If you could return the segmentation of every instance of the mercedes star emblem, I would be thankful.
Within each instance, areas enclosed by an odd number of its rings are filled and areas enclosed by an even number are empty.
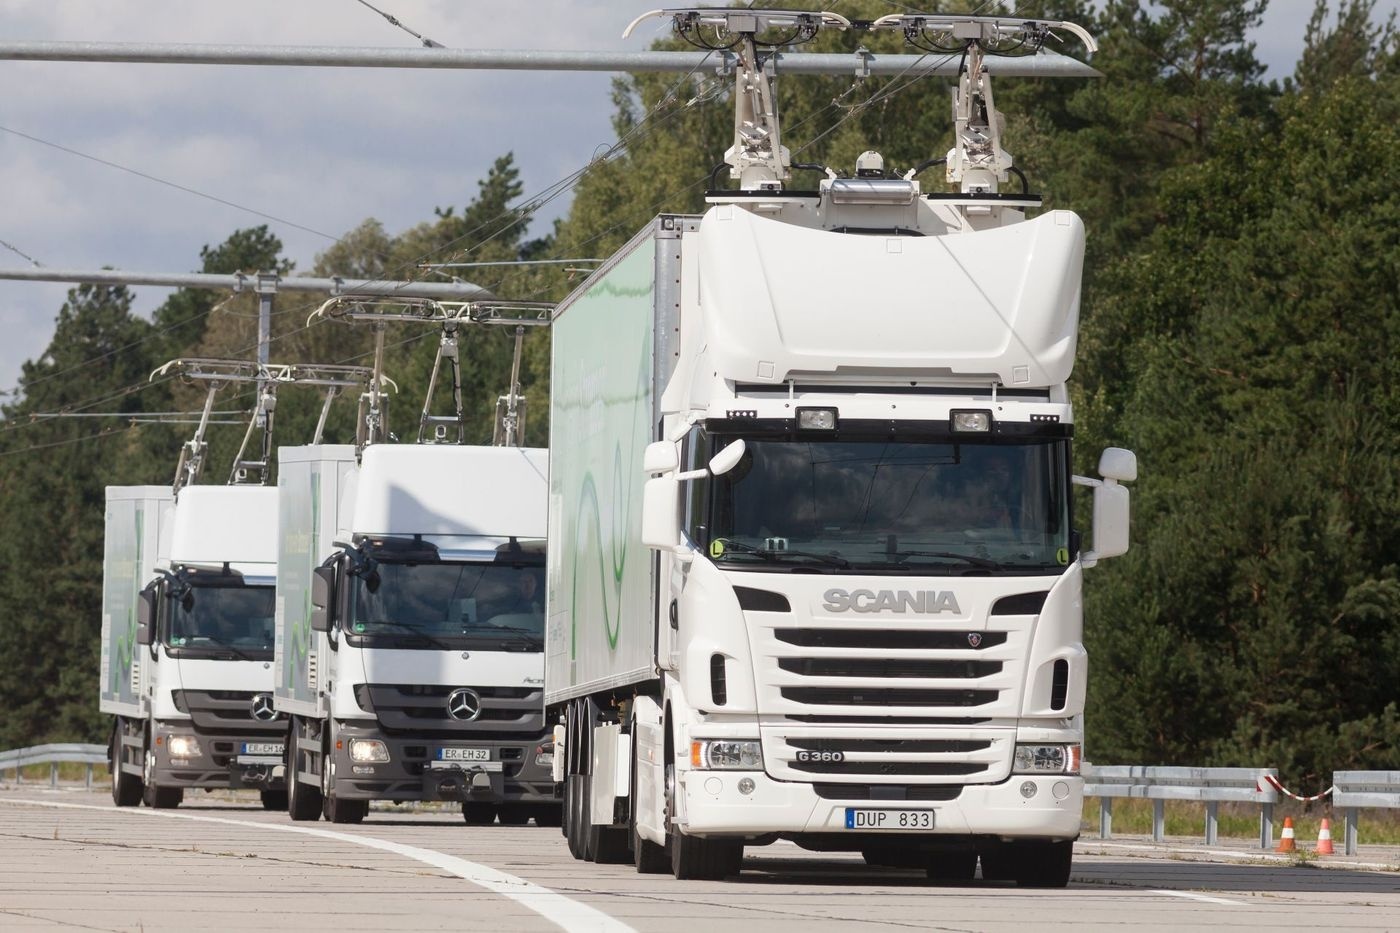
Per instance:
[[[275,708],[271,694],[264,693],[254,695],[251,706],[251,715],[257,720],[266,722],[274,720],[278,714]]]
[[[468,688],[459,688],[450,694],[447,701],[447,711],[452,718],[459,721],[468,722],[474,721],[481,714],[481,702],[480,697],[475,691]]]

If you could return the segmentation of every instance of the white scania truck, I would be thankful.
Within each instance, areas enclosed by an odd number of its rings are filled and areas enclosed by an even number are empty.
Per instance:
[[[634,863],[681,877],[722,877],[740,870],[743,847],[787,839],[814,851],[861,851],[871,864],[921,866],[937,881],[983,878],[1059,887],[1067,882],[1082,809],[1081,751],[1087,660],[1082,640],[1082,570],[1127,548],[1130,451],[1106,450],[1096,480],[1072,476],[1069,379],[1076,343],[1084,233],[1079,217],[1062,209],[1027,218],[1038,197],[997,191],[1013,167],[1001,144],[982,53],[1010,40],[1036,47],[1054,26],[1093,41],[1072,25],[960,17],[890,17],[873,23],[968,53],[953,107],[958,139],[944,170],[959,192],[923,193],[915,169],[896,175],[868,152],[848,179],[829,172],[816,191],[789,191],[768,78],[755,54],[755,31],[778,26],[783,34],[849,25],[835,15],[709,10],[675,13],[677,26],[735,46],[739,59],[735,145],[727,155],[738,190],[711,193],[704,216],[659,216],[558,307],[553,324],[546,696],[564,802],[564,833],[576,858]],[[1092,539],[1085,548],[1073,526],[1072,485],[1093,487]]]
[[[544,551],[547,453],[538,449],[466,445],[455,350],[456,326],[471,319],[433,303],[417,306],[409,320],[444,323],[443,360],[451,362],[456,416],[431,416],[425,403],[419,437],[456,435],[458,443],[385,444],[378,402],[366,407],[368,445],[358,454],[352,445],[279,449],[280,537],[277,608],[276,707],[288,715],[289,816],[294,820],[361,821],[373,801],[459,801],[467,824],[559,823],[543,714]],[[345,316],[382,323],[400,311],[359,309]],[[513,391],[506,408],[514,419],[518,400]]]

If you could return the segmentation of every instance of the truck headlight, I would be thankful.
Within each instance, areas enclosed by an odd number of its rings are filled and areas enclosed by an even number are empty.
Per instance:
[[[1080,774],[1082,750],[1080,745],[1056,745],[1018,744],[1015,750],[1013,773],[1024,774],[1044,773],[1061,774]]]
[[[381,740],[356,738],[349,741],[348,749],[351,760],[355,762],[368,763],[384,763],[390,761],[390,757],[386,744]]]
[[[201,756],[201,749],[197,739],[193,736],[173,735],[168,737],[167,744],[168,752],[171,758],[195,758]]]
[[[537,746],[535,753],[534,764],[539,767],[552,767],[554,760],[554,751],[555,745],[553,741],[548,741]]]
[[[761,743],[756,740],[741,740],[713,739],[711,740],[696,740],[691,742],[691,766],[696,769],[717,770],[721,769],[738,770],[761,770],[763,766]]]

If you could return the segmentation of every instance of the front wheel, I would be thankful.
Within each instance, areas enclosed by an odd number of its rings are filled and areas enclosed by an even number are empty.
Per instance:
[[[494,824],[498,810],[494,804],[469,801],[464,801],[462,805],[462,814],[466,825],[481,826]]]
[[[155,772],[156,753],[152,749],[146,748],[143,769],[143,792],[142,799],[146,806],[155,809],[169,809],[178,807],[183,800],[183,788],[158,787]]]
[[[122,767],[123,755],[123,747],[122,740],[125,733],[125,721],[119,717],[116,721],[109,756],[112,798],[115,805],[119,807],[131,807],[141,803],[143,796],[143,783],[141,779],[123,771]]]
[[[638,781],[640,769],[637,737],[638,729],[634,718],[632,732],[633,740],[632,744],[633,748],[630,786],[629,829],[634,866],[639,874],[659,874],[667,872],[670,866],[665,847],[641,836],[637,828],[637,816],[640,806],[639,785]]]
[[[340,824],[353,824],[362,822],[368,812],[369,800],[347,800],[339,798],[335,793],[335,783],[332,773],[331,751],[329,740],[323,745],[321,762],[322,782],[321,794],[322,802],[322,815],[329,822]]]
[[[668,831],[668,845],[672,874],[679,880],[720,880],[740,872],[743,854],[743,840],[715,839],[685,835],[678,827],[672,826]],[[666,767],[666,780],[668,820],[675,810],[675,796],[678,792],[674,767],[669,755]]]
[[[287,745],[287,809],[289,816],[293,821],[302,822],[315,821],[320,817],[322,806],[321,794],[318,787],[302,782],[298,777],[302,747],[300,735],[300,721],[295,719],[291,723]]]

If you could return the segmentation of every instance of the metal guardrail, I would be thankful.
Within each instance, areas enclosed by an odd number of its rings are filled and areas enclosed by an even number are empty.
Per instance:
[[[1277,777],[1277,769],[1120,766],[1100,766],[1085,764],[1085,796],[1100,798],[1099,839],[1111,839],[1112,803],[1113,798],[1150,799],[1153,803],[1153,841],[1162,842],[1165,837],[1164,804],[1168,799],[1205,802],[1205,842],[1213,846],[1218,840],[1218,804],[1223,801],[1258,803],[1261,807],[1259,839],[1261,849],[1271,848],[1273,839],[1273,808],[1279,798],[1278,792],[1265,780],[1266,776]]]
[[[1344,852],[1348,855],[1357,855],[1357,810],[1363,808],[1400,808],[1400,771],[1344,771],[1333,773],[1332,803],[1334,808],[1340,808],[1344,816]]]
[[[58,787],[58,764],[63,763],[87,764],[85,786],[90,789],[92,785],[93,765],[106,764],[108,760],[107,746],[95,744],[64,743],[60,744],[49,744],[0,752],[0,777],[8,770],[14,770],[16,784],[23,783],[22,768],[39,764],[50,764],[50,787]]]

